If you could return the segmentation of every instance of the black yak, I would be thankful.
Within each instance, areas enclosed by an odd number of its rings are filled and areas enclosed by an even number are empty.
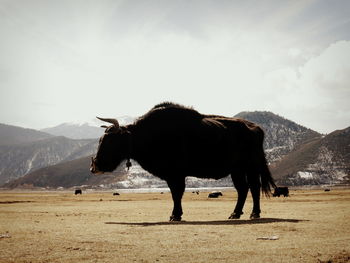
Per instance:
[[[95,174],[106,172],[111,172],[116,169],[123,160],[127,160],[127,168],[131,166],[130,158],[136,160],[142,168],[154,175],[166,181],[171,191],[174,207],[170,217],[170,221],[180,221],[183,213],[181,201],[185,188],[185,178],[189,176],[218,179],[231,175],[235,187],[238,193],[238,199],[234,210],[229,219],[240,219],[249,188],[253,198],[253,208],[250,218],[260,218],[260,188],[268,196],[271,192],[271,187],[276,187],[267,165],[263,148],[264,133],[262,129],[254,123],[241,119],[212,115],[204,115],[191,108],[171,103],[161,103],[152,108],[148,113],[138,119],[132,124],[121,127],[116,119],[98,119],[113,124],[109,126],[101,126],[106,128],[105,133],[100,139],[96,156],[92,157],[91,172]]]
[[[209,193],[208,198],[218,198],[219,196],[223,196],[222,192],[216,191],[217,192],[213,192]]]
[[[273,195],[275,198],[276,196],[280,197],[280,195],[284,195],[282,196],[287,197],[289,196],[289,188],[287,187],[275,187]]]

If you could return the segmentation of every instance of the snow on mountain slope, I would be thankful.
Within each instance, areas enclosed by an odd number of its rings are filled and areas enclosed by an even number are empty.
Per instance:
[[[271,163],[280,160],[297,146],[315,138],[320,138],[322,135],[310,129],[304,127],[292,121],[286,119],[275,114],[270,112],[260,111],[253,112],[241,112],[234,117],[246,119],[253,122],[261,126],[265,133],[264,147],[268,161]]]
[[[327,184],[350,183],[350,127],[346,129],[337,131],[330,134],[299,146],[279,162],[272,165],[272,171],[275,176],[282,184],[293,185],[318,184]]]

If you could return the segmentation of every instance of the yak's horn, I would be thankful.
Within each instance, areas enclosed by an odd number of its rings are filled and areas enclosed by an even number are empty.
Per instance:
[[[113,124],[117,129],[121,126],[119,126],[119,122],[115,119],[108,118],[104,118],[96,117],[98,119],[102,121],[107,122]]]

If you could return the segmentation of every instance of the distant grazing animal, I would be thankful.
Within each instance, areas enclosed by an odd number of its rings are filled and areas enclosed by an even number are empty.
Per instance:
[[[276,197],[276,196],[280,197],[280,195],[284,195],[282,196],[287,197],[289,196],[289,191],[288,187],[276,187],[274,191],[273,196]]]
[[[235,187],[238,193],[238,199],[234,210],[229,219],[240,219],[249,188],[253,198],[253,208],[250,218],[260,218],[260,188],[268,196],[271,192],[271,187],[276,187],[267,165],[263,148],[264,131],[254,123],[242,119],[213,115],[203,115],[193,109],[176,104],[166,102],[157,105],[130,125],[120,126],[116,119],[98,118],[113,125],[103,126],[106,130],[104,135],[100,138],[96,156],[92,158],[90,171],[95,174],[100,174],[104,172],[111,172],[117,168],[123,160],[127,160],[126,165],[129,169],[131,165],[130,159],[136,160],[142,168],[154,175],[166,181],[171,191],[174,207],[169,221],[180,221],[183,213],[181,202],[185,187],[185,178],[189,176],[218,179],[231,175]]]
[[[117,192],[113,193],[113,196],[116,196],[121,195]]]
[[[223,196],[222,192],[211,192],[213,193],[209,193],[208,198],[218,198],[219,196]]]
[[[82,190],[80,189],[76,189],[75,191],[75,195],[80,194],[82,194]]]
[[[323,190],[326,192],[329,192],[330,190],[331,189],[327,188]]]

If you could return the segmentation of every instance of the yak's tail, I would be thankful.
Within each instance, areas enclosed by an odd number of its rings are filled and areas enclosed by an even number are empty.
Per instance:
[[[264,132],[260,127],[257,129],[258,137],[258,142],[259,152],[258,156],[259,160],[259,165],[261,185],[262,192],[268,197],[271,195],[271,190],[277,187],[276,186],[276,185],[269,169],[265,155],[263,146],[264,136]]]
[[[276,185],[268,167],[264,153],[263,154],[263,159],[261,165],[260,171],[261,181],[261,188],[263,193],[268,197],[271,195],[271,188],[276,188]]]

